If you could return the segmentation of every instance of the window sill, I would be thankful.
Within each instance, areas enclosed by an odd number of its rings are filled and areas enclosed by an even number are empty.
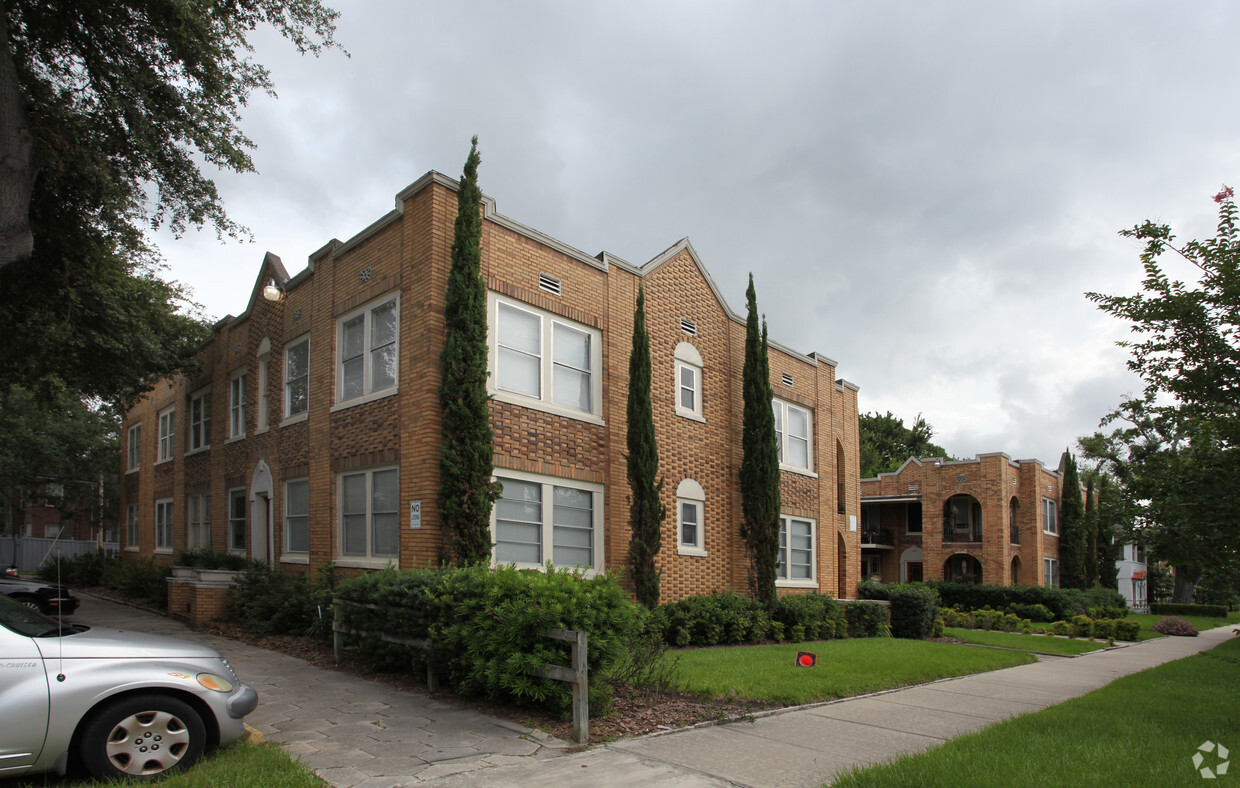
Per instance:
[[[777,588],[791,588],[818,589],[819,585],[816,581],[810,580],[776,580],[775,584]]]
[[[175,458],[170,457],[163,459],[158,460],[153,464],[156,466],[164,464],[173,462]]]
[[[122,549],[127,552],[137,552],[140,550],[139,546],[128,545]]]
[[[387,398],[398,394],[398,388],[393,388],[385,389],[381,391],[355,397],[346,401],[338,402],[331,407],[329,412],[333,413],[353,407]]]
[[[285,427],[307,421],[308,417],[308,411],[307,411],[289,417],[283,420],[280,425],[281,427]]]
[[[696,412],[682,409],[678,407],[675,412],[677,416],[700,423],[706,423],[706,419],[700,414]]]
[[[153,552],[153,554],[158,555],[170,555],[174,552],[172,548],[156,548]]]
[[[1043,535],[1053,536],[1057,538],[1058,538],[1059,534],[1056,532],[1051,531],[1043,530]]]
[[[264,434],[268,432],[269,427],[263,427],[256,429],[254,436],[256,436]]]
[[[241,434],[233,436],[225,440],[225,445],[242,441],[247,437],[245,433],[241,433]]]
[[[780,470],[783,471],[816,479],[820,477],[815,472],[803,467],[787,465],[782,463],[780,465]]]
[[[579,421],[602,426],[606,424],[600,416],[537,399],[501,390],[489,390],[488,392],[494,400],[525,407]]]
[[[139,472],[140,470],[140,466],[136,467],[130,468],[125,472],[127,475]]]
[[[589,567],[582,567],[578,565],[570,567],[552,564],[553,569],[580,572],[582,577],[590,579],[602,574],[604,570],[597,569]],[[492,562],[491,567],[495,568],[499,566],[512,566],[520,570],[532,570],[546,572],[546,565],[540,564],[510,562],[503,564],[499,564]],[[340,566],[339,561],[336,566]]]
[[[210,450],[210,445],[209,445],[185,451],[184,457],[188,457],[206,452]]]
[[[677,549],[677,554],[679,555],[701,557],[706,557],[708,554],[706,550],[700,548],[680,545]]]
[[[310,556],[297,554],[293,555],[285,554],[281,554],[279,561],[282,563],[289,564],[308,565]]]
[[[398,561],[396,557],[373,558],[356,556],[350,557],[343,557],[337,556],[333,562],[334,566],[340,568],[383,569],[389,566],[398,567]]]

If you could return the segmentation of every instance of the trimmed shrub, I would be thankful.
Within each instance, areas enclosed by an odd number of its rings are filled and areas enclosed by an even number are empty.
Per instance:
[[[1014,603],[1007,606],[1007,611],[1023,619],[1027,619],[1031,622],[1044,623],[1050,622],[1054,620],[1054,613],[1046,606],[1042,604],[1036,603],[1029,604],[1025,603]]]
[[[1103,619],[1120,619],[1124,618],[1128,615],[1128,611],[1127,607],[1118,607],[1106,605],[1097,605],[1089,608],[1086,614],[1091,618],[1096,620]]]
[[[1072,632],[1072,627],[1069,622],[1060,620],[1052,623],[1050,629],[1051,634],[1059,636],[1071,636]]]
[[[1094,621],[1087,616],[1083,615],[1077,615],[1072,617],[1070,624],[1070,633],[1072,637],[1083,637],[1087,638],[1092,636]]]
[[[1074,615],[1084,614],[1093,606],[1125,607],[1126,601],[1117,591],[1097,586],[1090,589],[1066,589],[1037,586],[1002,586],[929,581],[925,584],[938,591],[942,604],[965,610],[991,609],[1010,610],[1015,605],[1042,605],[1050,611],[1054,619],[1067,619]]]
[[[171,573],[170,567],[155,564],[151,558],[123,560],[107,567],[104,572],[103,585],[116,591],[131,599],[144,602],[156,608],[167,609],[167,579]]]
[[[940,610],[940,617],[946,627],[973,629],[977,627],[976,619],[972,613],[961,611],[954,608],[944,608]]]
[[[1226,605],[1210,605],[1175,603],[1150,603],[1150,613],[1161,615],[1192,615],[1206,617],[1226,617],[1228,611]]]
[[[664,627],[664,636],[670,646],[703,646],[760,642],[772,632],[771,620],[761,602],[741,596],[730,590],[705,595],[697,595],[660,606],[657,613]],[[788,610],[787,605],[805,605],[812,609],[794,620],[778,619],[785,624],[788,637],[796,639],[790,630],[792,625],[814,618],[817,602],[787,603],[783,609]],[[776,610],[780,610],[781,598],[777,603]],[[819,595],[803,595],[808,599]]]
[[[214,570],[226,570],[239,571],[248,568],[252,562],[243,555],[227,552],[216,552],[206,548],[198,548],[180,551],[174,559],[174,565],[180,566]]]
[[[1140,622],[1133,619],[1121,619],[1115,621],[1115,636],[1117,640],[1133,641],[1137,641],[1140,628]]]
[[[55,561],[45,562],[38,570],[38,577],[49,582],[57,582],[72,587],[100,587],[105,585],[105,577],[108,570],[118,566],[122,560],[116,551],[97,551]]]
[[[889,637],[891,633],[890,624],[890,614],[888,606],[876,602],[862,601],[846,603],[844,610],[847,623],[847,637]]]
[[[933,589],[921,584],[899,584],[889,586],[889,596],[891,603],[891,632],[894,637],[917,639],[926,639],[932,635],[938,611],[939,597]]]
[[[329,564],[317,583],[313,583],[305,574],[287,572],[280,566],[273,567],[261,562],[251,562],[246,571],[237,577],[234,588],[230,588],[226,609],[229,620],[239,623],[250,634],[284,634],[329,636],[331,632],[330,610],[332,577]]]
[[[784,625],[789,641],[828,639],[847,637],[849,629],[844,610],[833,598],[818,594],[797,594],[779,597],[776,602],[772,620]]]
[[[858,583],[858,594],[860,599],[867,600],[885,600],[889,599],[889,586],[877,581],[871,580],[866,580]]]
[[[1190,636],[1194,637],[1198,635],[1198,630],[1189,623],[1177,617],[1164,617],[1162,620],[1152,625],[1153,630],[1161,634],[1173,636]]]
[[[1093,623],[1092,633],[1092,637],[1100,639],[1114,639],[1116,636],[1116,619],[1107,619],[1095,619]]]

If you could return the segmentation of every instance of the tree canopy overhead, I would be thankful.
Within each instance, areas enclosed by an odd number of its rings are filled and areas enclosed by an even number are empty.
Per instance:
[[[1226,186],[1213,198],[1220,207],[1216,238],[1177,245],[1170,227],[1148,221],[1122,233],[1145,244],[1140,259],[1145,272],[1141,293],[1128,296],[1086,294],[1101,310],[1130,322],[1135,339],[1118,343],[1132,351],[1127,365],[1146,383],[1142,395],[1124,401],[1104,419],[1103,424],[1119,424],[1109,434],[1097,433],[1080,441],[1087,454],[1108,469],[1118,481],[1139,540],[1149,545],[1154,556],[1176,565],[1176,601],[1190,601],[1194,584],[1202,575],[1240,577],[1240,532],[1231,498],[1240,486],[1240,241],[1233,190]],[[1164,270],[1162,259],[1168,251],[1196,268],[1194,283],[1174,278]]]
[[[881,473],[894,472],[911,457],[938,457],[953,459],[944,449],[931,441],[934,434],[933,429],[919,413],[911,427],[905,426],[904,421],[889,411],[885,414],[865,413],[859,417],[861,478],[872,478]]]

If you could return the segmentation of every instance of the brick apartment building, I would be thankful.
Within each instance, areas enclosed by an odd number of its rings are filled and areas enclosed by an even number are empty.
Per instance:
[[[862,538],[862,577],[880,576],[884,582],[927,580],[967,581],[991,584],[1059,585],[1058,517],[1062,480],[1060,470],[1047,470],[1039,460],[1014,460],[1002,453],[982,454],[971,460],[951,461],[940,458],[909,459],[899,470],[861,481]]]
[[[431,171],[396,196],[396,208],[344,243],[333,239],[310,257],[307,268],[291,278],[274,254],[263,259],[243,313],[220,320],[203,351],[200,377],[163,381],[127,414],[123,429],[122,539],[126,552],[170,562],[179,549],[208,546],[310,572],[329,562],[346,571],[437,564],[442,540],[436,508],[441,432],[437,394],[444,300],[457,202],[456,181]],[[724,588],[747,589],[739,491],[744,320],[730,310],[686,239],[639,268],[606,253],[592,257],[496,213],[492,199],[483,198],[482,264],[488,307],[495,475],[505,486],[492,518],[495,562],[537,567],[546,562],[595,570],[624,568],[630,536],[625,452],[627,375],[637,289],[643,283],[652,348],[654,409],[667,513],[659,562],[665,601]],[[861,566],[857,388],[835,377],[836,361],[772,344],[770,358],[783,468],[782,588],[853,597]]]

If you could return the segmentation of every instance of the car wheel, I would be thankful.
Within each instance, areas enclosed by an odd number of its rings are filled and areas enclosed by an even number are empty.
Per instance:
[[[11,597],[21,604],[26,607],[40,612],[44,612],[36,597],[34,597],[23,595],[15,595]]]
[[[188,768],[203,753],[205,742],[205,728],[199,714],[188,704],[175,698],[158,695],[139,695],[121,699],[95,715],[84,729],[80,746],[80,754],[83,765],[92,776],[101,779],[163,776],[171,771]]]

